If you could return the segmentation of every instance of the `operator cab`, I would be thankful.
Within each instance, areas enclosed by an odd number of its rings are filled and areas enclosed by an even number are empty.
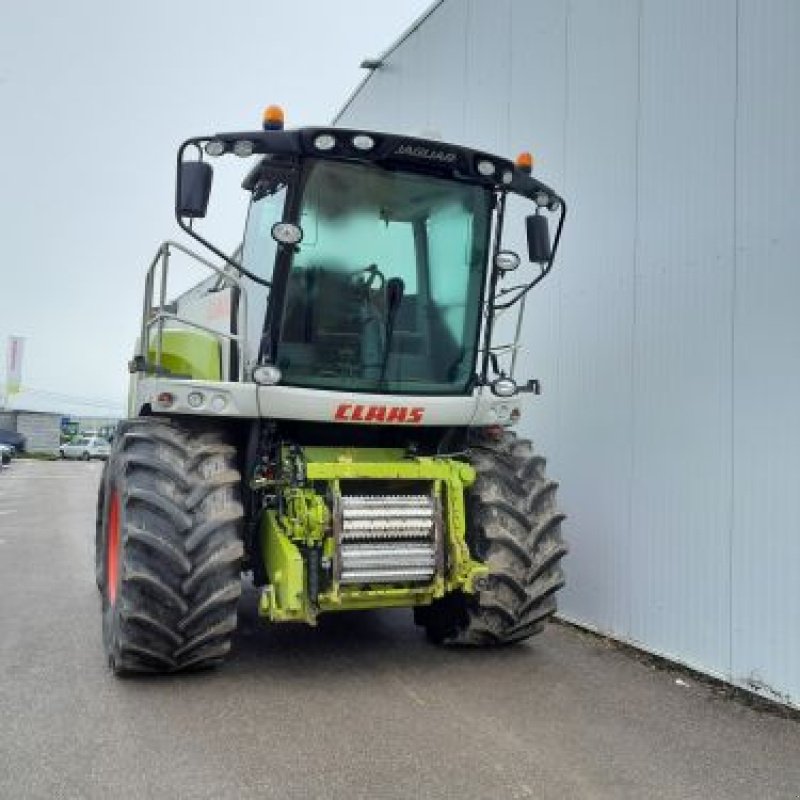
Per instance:
[[[297,219],[303,237],[290,254],[282,307],[272,306],[271,315],[281,317],[275,359],[285,385],[398,393],[463,393],[473,377],[480,323],[480,309],[488,251],[491,192],[486,188],[420,174],[386,170],[371,164],[310,159],[304,163],[301,178],[302,188]],[[245,236],[244,263],[248,269],[269,274],[277,247],[262,234],[284,215],[285,189],[263,194],[256,187]]]
[[[530,166],[455,145],[384,133],[316,128],[285,131],[274,113],[266,115],[264,131],[188,139],[180,149],[176,213],[180,225],[238,271],[248,302],[242,350],[245,376],[268,366],[283,386],[398,395],[470,395],[475,387],[488,382],[487,370],[498,365],[491,351],[492,328],[497,311],[517,303],[550,269],[563,222],[565,205],[554,191],[530,176]],[[229,154],[261,156],[242,184],[252,194],[241,252],[234,261],[205,240],[190,224],[194,218],[204,216],[211,185],[211,166],[203,157]],[[498,292],[498,281],[520,261],[500,250],[507,194],[525,197],[536,205],[526,222],[530,259],[539,265],[539,274],[530,281]],[[547,212],[560,212],[554,247],[550,247]],[[200,160],[184,160],[185,152],[196,147]]]

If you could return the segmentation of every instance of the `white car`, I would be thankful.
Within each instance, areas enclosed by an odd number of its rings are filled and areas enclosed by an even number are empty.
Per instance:
[[[108,458],[110,451],[110,446],[108,441],[100,437],[93,436],[91,437],[81,437],[63,445],[59,449],[61,458],[75,458],[88,461],[93,458],[104,459]]]

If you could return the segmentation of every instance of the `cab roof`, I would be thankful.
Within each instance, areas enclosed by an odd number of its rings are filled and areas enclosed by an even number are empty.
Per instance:
[[[533,200],[545,193],[551,201],[564,202],[554,190],[518,167],[509,159],[452,143],[384,132],[334,127],[306,127],[288,130],[266,130],[218,133],[211,136],[195,137],[186,141],[181,149],[189,145],[202,146],[212,141],[220,155],[235,152],[236,143],[247,143],[244,148],[264,157],[245,179],[242,186],[247,189],[253,189],[264,166],[274,159],[311,157],[353,162],[374,163],[389,169],[407,170],[508,190]],[[363,147],[367,141],[372,142],[370,147]],[[318,145],[321,141],[326,145],[324,149]]]

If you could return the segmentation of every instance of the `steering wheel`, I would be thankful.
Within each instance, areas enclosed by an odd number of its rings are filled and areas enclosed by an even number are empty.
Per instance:
[[[383,290],[386,284],[386,280],[385,276],[375,263],[366,266],[367,267],[352,274],[351,279],[355,286],[359,289],[367,293],[373,290]]]

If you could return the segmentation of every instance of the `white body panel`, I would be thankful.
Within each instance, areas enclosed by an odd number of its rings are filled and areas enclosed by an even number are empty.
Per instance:
[[[154,413],[162,413],[243,418],[259,418],[256,384],[227,382],[215,382],[134,376],[133,388],[135,399],[132,415],[139,416],[145,407],[149,407]],[[189,395],[193,393],[200,393],[204,401],[198,406],[190,406]],[[171,394],[175,400],[168,405],[159,401],[159,397],[166,393]]]
[[[469,396],[392,395],[318,390],[279,386],[259,388],[259,404],[262,416],[280,419],[302,419],[312,421],[334,421],[348,423],[397,424],[435,426],[456,426],[487,425],[507,422],[510,418],[512,410],[520,406],[519,398],[501,399],[486,391],[477,390]]]
[[[482,426],[507,423],[521,408],[521,397],[497,398],[488,390],[476,390],[472,396],[433,396],[365,394],[281,386],[258,386],[252,383],[214,382],[140,377],[135,384],[135,415],[140,414],[145,406],[158,413],[247,418],[265,418],[358,424],[425,426]],[[189,405],[189,397],[192,393],[203,396],[200,405]],[[173,400],[168,406],[159,401],[159,395],[172,394]]]

